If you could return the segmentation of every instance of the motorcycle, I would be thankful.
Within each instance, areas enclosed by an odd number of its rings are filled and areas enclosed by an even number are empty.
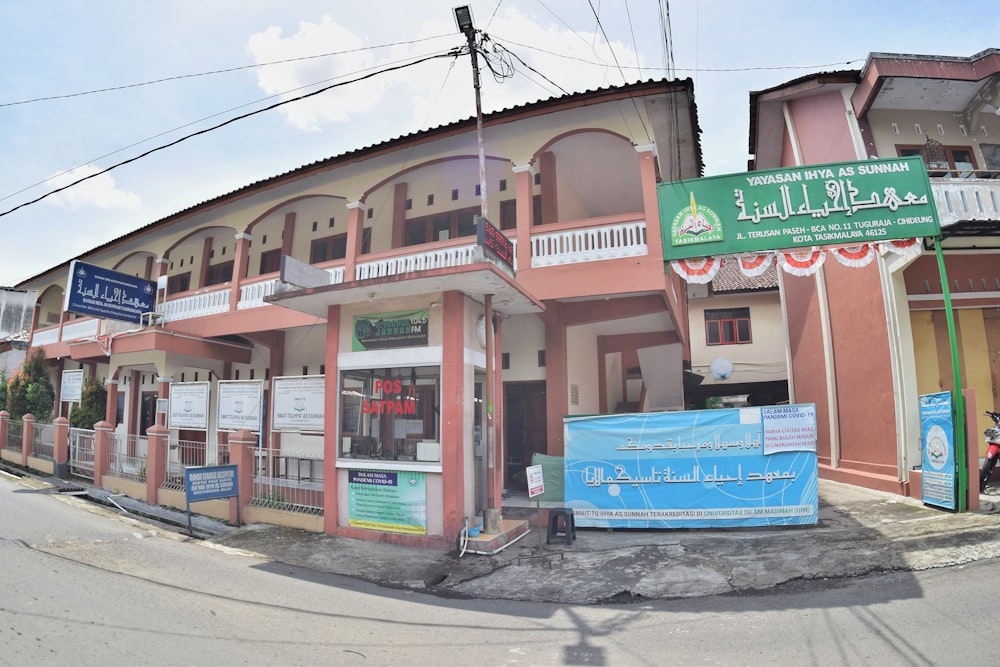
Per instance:
[[[980,492],[984,491],[992,476],[994,470],[1000,457],[1000,413],[986,411],[985,414],[993,419],[995,426],[985,430],[984,433],[988,449],[980,471]]]

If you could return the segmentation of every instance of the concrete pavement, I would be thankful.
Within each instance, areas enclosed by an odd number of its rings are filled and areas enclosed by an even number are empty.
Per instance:
[[[878,572],[923,570],[1000,556],[1000,489],[989,489],[978,512],[955,514],[929,508],[914,500],[821,479],[819,521],[816,526],[732,529],[634,530],[578,529],[575,543],[544,545],[545,531],[532,507],[503,507],[503,518],[526,518],[533,524],[530,534],[493,556],[423,549],[324,535],[267,525],[249,525],[237,529],[200,515],[193,518],[195,531],[208,546],[246,552],[271,561],[370,581],[385,586],[447,596],[580,604],[627,602],[758,591],[795,581],[852,577]],[[76,484],[81,493],[104,504],[109,511],[156,522],[171,530],[187,530],[186,513],[143,503]],[[56,480],[35,480],[40,484],[67,485]]]

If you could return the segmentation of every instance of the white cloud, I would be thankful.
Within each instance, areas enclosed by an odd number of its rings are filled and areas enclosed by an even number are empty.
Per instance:
[[[120,209],[131,210],[139,208],[141,200],[138,194],[119,188],[111,174],[105,173],[88,179],[51,196],[50,200],[57,205],[72,210],[77,210],[94,207],[101,209]],[[101,169],[91,165],[87,165],[53,176],[47,181],[56,189],[69,185],[81,179],[99,173]]]
[[[250,37],[247,47],[256,63],[271,62],[335,52],[339,55],[303,60],[285,64],[263,67],[258,70],[258,86],[269,95],[280,95],[280,99],[289,99],[315,89],[315,84],[327,84],[354,78],[369,71],[376,63],[363,38],[325,16],[320,23],[301,22],[297,33],[284,38],[281,28],[272,26]],[[384,95],[385,83],[378,76],[363,82],[342,86],[305,100],[280,108],[293,126],[303,130],[316,131],[327,122],[348,122],[353,114],[363,114],[371,111]]]

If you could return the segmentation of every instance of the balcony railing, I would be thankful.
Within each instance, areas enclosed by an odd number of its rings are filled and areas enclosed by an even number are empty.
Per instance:
[[[646,222],[631,213],[602,218],[545,225],[544,231],[533,230],[530,240],[531,268],[540,268],[585,262],[643,256],[648,254]],[[483,261],[482,250],[468,237],[366,255],[355,265],[354,281],[393,277],[412,272],[463,266]],[[159,305],[160,322],[166,323],[225,313],[230,310],[231,285],[226,285],[169,299]],[[64,323],[61,340],[58,327],[35,330],[32,345],[41,346],[64,341],[94,338],[100,334],[114,332],[100,330],[100,320],[88,318]],[[265,298],[277,292],[281,281],[277,278],[259,279],[240,285],[237,309],[243,310],[267,306]],[[326,268],[331,277],[330,284],[339,284],[345,281],[345,270],[343,264]],[[983,195],[974,195],[970,201],[988,201],[996,211],[997,194],[991,194],[992,200]],[[515,247],[515,263],[517,238],[510,238]]]
[[[941,225],[946,226],[962,221],[1000,221],[1000,180],[986,180],[979,178],[970,178],[966,179],[933,179],[931,185]]]
[[[164,322],[168,322],[212,315],[227,312],[230,304],[230,292],[229,288],[224,288],[169,300],[160,306],[160,312]]]

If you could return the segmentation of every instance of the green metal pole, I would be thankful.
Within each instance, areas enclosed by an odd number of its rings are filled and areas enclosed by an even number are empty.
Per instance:
[[[968,478],[968,462],[965,432],[965,408],[964,397],[961,390],[961,377],[957,337],[951,298],[944,258],[940,243],[940,236],[933,238],[934,246],[942,285],[942,289],[952,361],[953,385],[952,411],[955,430],[955,455],[957,466],[958,493],[957,512],[967,512]]]

